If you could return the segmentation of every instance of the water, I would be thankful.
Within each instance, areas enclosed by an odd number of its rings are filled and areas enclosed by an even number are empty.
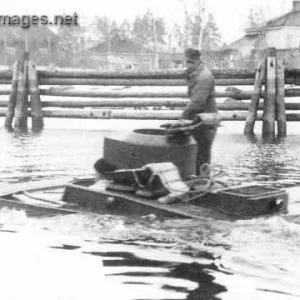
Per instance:
[[[107,300],[126,299],[300,299],[300,260],[300,236],[299,225],[288,221],[280,216],[233,222],[208,219],[198,220],[168,220],[162,221],[149,217],[139,217],[86,214],[59,216],[31,216],[22,211],[2,209],[0,213],[0,250],[1,280],[0,299],[102,299]],[[67,181],[73,178],[93,176],[92,163],[101,156],[104,136],[115,133],[124,134],[125,130],[138,127],[158,126],[160,122],[79,120],[46,120],[46,129],[40,134],[25,133],[17,134],[0,130],[1,151],[0,156],[0,175],[1,185],[60,178]],[[289,123],[287,139],[265,142],[259,137],[248,139],[241,135],[243,123],[225,123],[220,129],[213,150],[214,168],[226,175],[231,182],[257,182],[284,187],[298,185],[300,178],[300,163],[298,125]]]

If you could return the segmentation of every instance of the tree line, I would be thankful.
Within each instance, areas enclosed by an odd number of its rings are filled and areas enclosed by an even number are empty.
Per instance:
[[[95,17],[91,23],[85,26],[81,25],[69,27],[65,26],[60,28],[58,32],[59,42],[60,47],[64,49],[71,49],[74,54],[84,51],[84,33],[93,27],[96,35],[99,40],[107,44],[107,50],[112,52],[111,45],[123,41],[130,41],[140,49],[144,49],[155,52],[158,45],[164,45],[171,48],[171,46],[183,50],[188,47],[193,47],[198,48],[199,44],[199,39],[201,38],[202,49],[208,51],[219,47],[222,43],[222,39],[213,15],[209,13],[207,22],[203,25],[199,16],[195,13],[191,13],[185,12],[185,19],[184,24],[176,23],[172,26],[168,26],[163,18],[155,16],[151,10],[147,10],[144,14],[137,15],[133,21],[126,19],[119,23],[112,19],[105,17]]]

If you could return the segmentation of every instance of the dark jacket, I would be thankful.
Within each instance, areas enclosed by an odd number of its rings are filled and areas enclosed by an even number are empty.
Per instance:
[[[182,119],[186,119],[193,120],[198,113],[207,112],[217,112],[217,107],[215,99],[215,89],[214,78],[210,70],[201,62],[195,71],[187,73],[188,95],[190,101],[184,110],[182,115]]]

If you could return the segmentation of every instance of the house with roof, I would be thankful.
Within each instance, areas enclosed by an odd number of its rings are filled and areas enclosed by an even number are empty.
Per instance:
[[[171,38],[169,35],[169,41],[166,43],[157,42],[155,46],[155,44],[150,45],[152,51],[157,54],[157,64],[159,68],[164,69],[172,69],[179,68],[183,67],[184,63],[184,47],[177,45],[171,43]]]
[[[107,41],[103,41],[92,47],[87,50],[87,55],[90,61],[100,69],[105,70],[137,69],[148,70],[155,68],[156,58],[155,53],[147,48],[137,43],[133,40],[129,39],[124,39],[117,35]]]
[[[293,1],[293,7],[291,11],[285,14],[253,27],[245,30],[246,36],[250,39],[256,39],[255,45],[258,49],[262,49],[270,47],[274,47],[278,49],[285,49],[300,48],[300,1]]]
[[[34,60],[38,64],[43,65],[47,65],[57,60],[58,54],[57,49],[58,39],[57,35],[44,25],[38,26],[32,26],[29,28],[24,29],[19,26],[0,26],[0,63],[11,65],[16,59],[20,58],[21,54],[25,51],[29,51],[30,55],[30,59]]]
[[[224,47],[219,51],[224,53],[224,60],[228,62],[228,68],[230,64],[239,60],[248,60],[249,63],[253,62],[253,59],[258,59],[263,56],[267,48],[276,48],[278,53],[288,61],[297,58],[299,55],[299,64],[300,62],[299,50],[300,48],[300,0],[294,0],[292,10],[285,14],[262,23],[255,25],[250,28],[245,29],[245,35],[238,40]]]

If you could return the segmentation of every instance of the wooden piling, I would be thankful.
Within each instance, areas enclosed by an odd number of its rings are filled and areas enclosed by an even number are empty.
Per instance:
[[[285,137],[287,134],[286,120],[285,103],[285,74],[284,70],[283,59],[277,59],[276,74],[276,95],[275,99],[276,105],[276,112],[277,128],[277,132],[279,137]]]
[[[15,117],[14,128],[18,130],[27,130],[28,104],[28,55],[24,54],[23,60],[21,60],[20,65],[20,69],[18,78],[17,99],[15,111]]]
[[[276,52],[275,48],[268,48],[268,56],[266,60],[266,78],[265,97],[264,104],[263,123],[263,127],[262,131],[263,137],[273,137],[275,134],[275,108],[276,86],[275,82],[276,80]]]
[[[42,107],[40,97],[39,87],[38,83],[37,72],[36,68],[32,61],[28,61],[28,78],[29,82],[30,104],[31,108],[32,126],[32,130],[34,131],[38,131],[42,129],[43,129],[44,124],[43,119]]]
[[[248,114],[246,120],[244,131],[245,134],[253,134],[254,127],[257,114],[258,107],[261,94],[262,85],[264,80],[265,74],[265,63],[264,61],[260,63],[256,72],[254,88],[254,91],[251,98],[251,101]]]
[[[4,127],[10,130],[12,129],[12,124],[15,112],[15,108],[17,100],[18,82],[19,73],[20,69],[20,60],[18,60],[14,63],[13,70],[13,74],[12,79],[11,90],[9,99],[7,107],[6,117]]]

